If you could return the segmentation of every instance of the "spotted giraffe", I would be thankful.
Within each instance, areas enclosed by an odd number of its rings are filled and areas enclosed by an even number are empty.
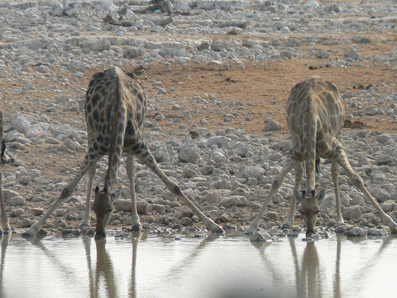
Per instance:
[[[298,211],[302,214],[307,226],[306,237],[315,233],[315,223],[320,210],[318,204],[325,196],[325,188],[316,197],[315,188],[315,180],[316,158],[326,158],[332,161],[331,174],[334,185],[335,196],[336,200],[337,224],[343,224],[344,222],[341,212],[339,185],[339,179],[340,165],[345,170],[353,185],[363,192],[366,197],[378,212],[385,224],[389,226],[393,233],[397,233],[397,225],[390,216],[386,214],[367,190],[360,176],[353,170],[341,145],[342,130],[344,125],[345,109],[337,88],[333,83],[324,81],[317,76],[313,76],[307,80],[297,84],[292,89],[288,99],[286,113],[288,125],[292,140],[292,148],[291,153],[280,173],[276,177],[272,184],[271,190],[258,214],[246,232],[254,232],[259,226],[260,220],[272,198],[282,184],[283,179],[291,170],[295,168],[295,178],[294,193],[288,215],[283,227],[287,228],[293,225],[296,201],[300,202],[301,206]],[[302,181],[305,167],[307,176],[306,187],[302,194],[298,192]]]
[[[5,204],[2,191],[2,173],[0,170],[0,202],[1,222],[2,230],[0,230],[0,234],[10,234],[11,232],[8,219],[5,208]],[[4,119],[2,111],[0,109],[0,134],[1,154],[1,160],[3,164],[5,161],[5,144],[3,139],[4,123]]]
[[[201,219],[208,229],[214,232],[223,232],[222,228],[207,217],[186,197],[178,185],[170,180],[159,167],[153,156],[143,141],[140,130],[143,123],[146,109],[146,100],[143,88],[134,74],[129,74],[117,67],[113,67],[105,71],[95,74],[89,85],[86,95],[85,114],[88,137],[88,151],[77,175],[73,178],[62,192],[59,198],[52,204],[48,210],[24,235],[26,237],[37,234],[47,219],[61,203],[71,196],[77,184],[88,170],[89,178],[85,210],[82,221],[82,226],[89,226],[90,212],[90,202],[93,180],[96,170],[97,161],[104,155],[108,155],[109,163],[103,190],[96,188],[93,208],[97,216],[96,239],[106,237],[105,228],[109,221],[113,206],[113,201],[121,192],[114,192],[114,188],[120,163],[120,159],[123,152],[127,154],[126,166],[127,174],[129,179],[132,205],[132,230],[140,230],[141,226],[136,206],[135,187],[134,181],[135,171],[134,155],[147,166],[161,179],[168,189],[180,199]]]

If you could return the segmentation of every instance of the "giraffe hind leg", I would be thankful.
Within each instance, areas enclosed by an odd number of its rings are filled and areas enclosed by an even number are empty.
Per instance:
[[[170,180],[160,168],[150,151],[142,141],[138,140],[132,147],[132,153],[136,156],[156,174],[163,182],[171,193],[175,194],[180,200],[196,214],[210,231],[217,233],[224,233],[223,229],[213,221],[205,215],[187,198],[178,185]]]

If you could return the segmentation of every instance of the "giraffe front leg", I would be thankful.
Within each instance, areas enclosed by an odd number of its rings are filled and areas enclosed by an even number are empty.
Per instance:
[[[81,166],[79,171],[73,179],[69,183],[66,188],[64,188],[59,198],[51,204],[49,209],[47,211],[36,223],[32,225],[28,231],[22,233],[22,237],[26,237],[25,238],[37,235],[40,230],[46,221],[51,215],[67,198],[71,196],[76,187],[76,186],[81,179],[90,167],[94,163],[101,157],[95,154],[87,154]]]
[[[338,147],[337,150],[336,160],[345,170],[347,174],[351,180],[352,184],[362,191],[363,193],[373,206],[378,212],[383,221],[391,230],[392,234],[397,234],[397,224],[390,216],[385,213],[378,203],[367,190],[361,178],[352,168],[343,149],[340,147]]]
[[[247,234],[255,232],[258,228],[260,223],[260,221],[266,209],[272,198],[277,191],[280,187],[284,179],[288,172],[290,172],[294,165],[295,161],[294,161],[292,157],[288,158],[282,170],[277,176],[273,182],[272,185],[271,190],[260,210],[255,218],[252,222],[250,226],[245,232]]]
[[[336,203],[336,210],[337,214],[336,223],[338,225],[343,225],[344,221],[341,212],[340,190],[339,187],[339,179],[340,167],[338,163],[333,161],[332,163],[331,170],[331,175],[333,180]]]
[[[140,222],[136,204],[135,181],[134,183],[135,175],[135,163],[133,154],[127,153],[127,163],[126,165],[127,173],[129,180],[130,184],[130,188],[132,207],[132,231],[140,231],[142,227]]]
[[[282,229],[290,229],[294,223],[294,219],[296,207],[296,200],[294,194],[291,199],[290,206],[287,218],[283,224]],[[303,171],[304,167],[303,166],[303,162],[298,162],[297,160],[296,164],[297,163],[295,167],[295,180],[294,191],[299,191],[303,177]]]
[[[163,182],[169,190],[171,192],[176,195],[179,199],[197,215],[209,230],[215,233],[222,233],[225,231],[212,220],[205,215],[186,197],[178,185],[170,180],[164,173],[160,168],[152,155],[149,150],[144,143],[140,142],[138,147],[134,152],[135,155],[155,173]]]
[[[0,195],[1,213],[1,220],[2,232],[0,229],[0,235],[3,234],[7,235],[10,234],[11,234],[11,230],[9,224],[8,218],[6,213],[4,199],[2,193],[1,183],[2,175],[1,170],[0,172]]]
[[[53,203],[51,204],[49,209],[36,223],[31,226],[29,230],[23,233],[22,232],[22,237],[26,237],[25,238],[37,235],[40,230],[46,221],[53,212],[57,209],[59,205],[71,195],[71,191],[67,186],[62,192],[59,198]]]
[[[86,234],[91,234],[95,233],[95,229],[90,226],[90,209],[91,195],[93,187],[93,180],[95,176],[96,172],[96,163],[95,161],[89,169],[88,168],[89,177],[87,189],[86,200],[85,208],[80,227],[83,233]]]

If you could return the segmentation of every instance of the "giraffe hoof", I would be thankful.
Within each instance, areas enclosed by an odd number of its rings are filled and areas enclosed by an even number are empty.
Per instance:
[[[25,232],[21,234],[22,238],[28,238],[36,236],[33,234],[28,233],[30,232]]]
[[[394,228],[390,228],[391,232],[391,234],[397,234],[397,227],[392,227]]]
[[[89,226],[84,225],[84,226],[81,227],[81,230],[83,234],[88,235],[94,235],[95,233],[95,229]]]
[[[2,231],[0,230],[1,231],[0,234],[8,235],[12,233],[11,229],[8,227],[4,228]]]
[[[282,226],[282,230],[290,230],[291,229],[291,225],[287,223],[284,223]]]
[[[220,226],[216,225],[216,227],[213,227],[210,229],[212,233],[224,233],[223,227],[222,229]]]
[[[131,229],[131,231],[136,232],[137,232],[141,231],[142,227],[141,224],[134,224]]]

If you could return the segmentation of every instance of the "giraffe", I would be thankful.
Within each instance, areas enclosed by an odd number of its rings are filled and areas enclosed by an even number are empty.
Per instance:
[[[5,204],[2,192],[2,173],[0,170],[0,200],[1,224],[2,230],[0,230],[0,235],[3,234],[10,234],[11,232],[8,219],[5,208]],[[5,143],[3,139],[4,123],[4,119],[2,111],[0,109],[0,134],[1,154],[1,162],[4,163],[5,161]]]
[[[82,220],[82,227],[89,227],[90,221],[90,202],[93,179],[95,175],[97,162],[103,155],[108,155],[109,163],[103,190],[95,189],[95,197],[93,208],[97,216],[96,239],[104,238],[106,226],[108,224],[113,207],[113,201],[120,196],[120,191],[114,192],[114,185],[116,181],[122,153],[126,152],[126,168],[130,186],[132,209],[132,230],[139,231],[141,227],[136,205],[135,186],[134,182],[135,170],[135,163],[134,156],[153,171],[162,181],[166,187],[190,208],[203,222],[207,228],[213,232],[223,232],[222,228],[202,213],[184,194],[178,185],[170,180],[160,168],[142,138],[140,130],[143,123],[146,110],[146,99],[143,88],[134,74],[127,73],[117,67],[112,67],[106,71],[95,74],[89,84],[86,94],[85,111],[88,139],[88,151],[76,175],[63,190],[58,199],[52,204],[48,210],[23,236],[27,237],[36,235],[48,218],[61,203],[71,196],[77,184],[88,170],[89,176],[85,209]]]
[[[269,194],[256,217],[251,224],[246,233],[254,232],[259,226],[260,220],[271,199],[280,187],[286,175],[293,169],[295,170],[295,184],[293,190],[293,195],[287,217],[282,228],[288,228],[293,224],[296,205],[296,201],[300,202],[301,206],[298,211],[302,214],[307,226],[306,235],[308,237],[315,233],[315,223],[320,209],[317,203],[325,197],[325,188],[316,195],[315,189],[315,180],[316,160],[320,158],[326,158],[332,161],[331,172],[334,187],[336,202],[336,224],[345,224],[341,212],[341,207],[339,187],[339,178],[340,166],[345,170],[351,181],[367,198],[378,212],[384,223],[391,228],[392,233],[397,233],[397,225],[390,216],[385,213],[366,188],[360,176],[353,170],[343,149],[341,144],[342,130],[344,125],[345,109],[337,88],[333,83],[325,81],[317,76],[313,76],[307,80],[299,83],[292,88],[287,103],[286,113],[288,125],[292,140],[292,149],[281,171],[274,180]],[[298,192],[302,181],[305,167],[306,169],[306,187],[302,194]]]

